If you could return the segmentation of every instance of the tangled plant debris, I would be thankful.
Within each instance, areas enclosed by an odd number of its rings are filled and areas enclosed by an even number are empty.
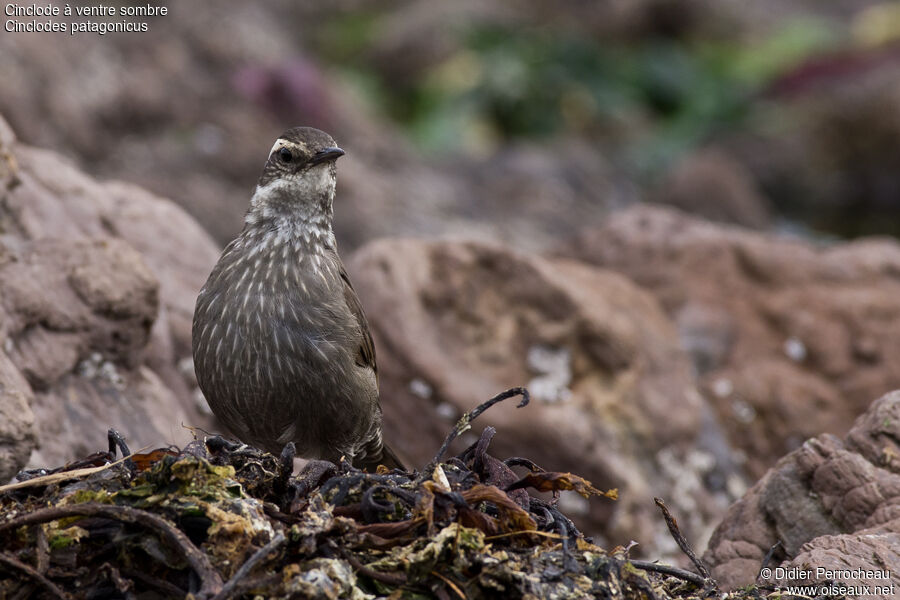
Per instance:
[[[160,449],[131,455],[123,438],[111,429],[109,449],[58,469],[21,472],[18,482],[0,487],[0,598],[102,598],[370,598],[685,598],[722,596],[698,561],[701,575],[654,563],[628,560],[626,548],[606,551],[592,544],[556,506],[559,490],[615,499],[616,490],[600,491],[578,475],[546,471],[526,458],[497,459],[486,452],[496,431],[487,426],[477,441],[457,456],[441,461],[449,445],[480,413],[503,399],[521,395],[525,406],[528,392],[517,387],[486,402],[461,418],[431,463],[418,472],[386,471],[365,474],[346,463],[309,462],[298,476],[292,476],[293,450],[289,445],[280,458],[214,435],[196,440],[182,449]],[[528,489],[554,493],[549,501],[529,495]],[[755,588],[731,597],[764,597]],[[674,520],[665,512],[674,535],[679,536]],[[522,477],[513,468],[527,471]]]

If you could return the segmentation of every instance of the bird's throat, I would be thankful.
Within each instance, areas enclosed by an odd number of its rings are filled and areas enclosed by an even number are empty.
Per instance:
[[[244,235],[262,242],[319,244],[325,247],[334,248],[334,236],[332,230],[334,183],[320,182],[313,186],[306,177],[298,180],[277,179],[263,186],[258,186],[251,201],[250,207],[245,217]]]

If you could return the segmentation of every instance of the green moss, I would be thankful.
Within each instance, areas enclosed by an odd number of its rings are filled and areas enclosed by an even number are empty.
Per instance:
[[[67,497],[66,504],[79,504],[91,502],[106,504],[112,503],[115,494],[102,489],[80,489]]]

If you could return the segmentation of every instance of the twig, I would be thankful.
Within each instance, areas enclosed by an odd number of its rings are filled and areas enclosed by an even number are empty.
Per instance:
[[[120,571],[122,575],[138,581],[147,586],[152,587],[163,593],[168,597],[179,598],[183,598],[187,595],[182,589],[168,581],[159,577],[152,576],[138,569],[121,568]]]
[[[46,532],[43,528],[36,528],[36,544],[35,551],[36,557],[35,561],[37,571],[42,574],[46,573],[49,567],[50,560],[49,551],[49,543]]]
[[[293,473],[293,464],[297,453],[295,442],[288,442],[283,448],[279,457],[279,474],[277,480],[280,485],[286,486],[288,481]]]
[[[115,566],[108,562],[106,562],[100,566],[99,571],[104,573],[105,578],[114,585],[116,589],[124,600],[136,600],[136,596],[134,592],[135,585],[133,581],[124,577],[120,571]]]
[[[297,496],[299,490],[298,486],[290,486],[290,479],[293,473],[294,460],[297,455],[295,442],[288,442],[282,449],[278,461],[278,473],[272,484],[273,490],[279,498],[279,508],[290,513],[290,508]]]
[[[75,479],[83,477],[109,469],[125,462],[128,458],[123,458],[117,461],[97,467],[92,467],[77,469],[69,471],[62,471],[0,486],[0,493],[16,489],[39,486],[44,486],[71,479]]]
[[[107,433],[108,439],[108,451],[115,459],[117,447],[125,460],[125,465],[129,470],[133,472],[135,468],[135,464],[130,457],[132,453],[127,444],[123,435],[114,429],[110,428]]]
[[[558,533],[554,533],[537,530],[518,530],[495,535],[485,536],[485,541],[490,541],[514,536],[525,535],[533,535],[559,541],[563,540]]]
[[[218,434],[210,434],[199,428],[188,428],[192,430],[195,429],[202,431],[209,436],[204,439],[204,443],[210,452],[216,452],[223,449],[232,452],[244,447],[245,445],[238,442],[229,440]]]
[[[546,519],[548,514],[550,518],[544,526],[549,529],[554,523],[563,522],[567,529],[568,533],[577,537],[584,538],[583,534],[578,530],[574,523],[555,506],[537,498],[531,497],[529,509],[533,514],[538,506],[546,514],[542,515]]]
[[[431,574],[439,578],[443,581],[463,600],[467,600],[467,596],[452,580],[436,571],[432,570]]]
[[[692,562],[707,582],[717,586],[709,571],[692,549],[684,536],[680,531],[676,521],[669,511],[662,499],[657,497],[654,501],[661,511],[672,536],[682,551]]]
[[[238,570],[225,584],[222,589],[212,600],[226,600],[233,594],[240,583],[253,569],[258,564],[274,551],[278,549],[285,543],[286,539],[284,535],[279,532],[270,542],[257,551],[246,561],[241,566]]]
[[[492,406],[504,400],[517,396],[522,396],[522,399],[516,408],[521,408],[528,404],[530,396],[526,388],[522,387],[516,387],[505,391],[495,396],[489,400],[483,403],[471,411],[464,414],[457,422],[430,463],[422,470],[423,477],[428,478],[433,471],[434,467],[438,464],[455,438],[470,427],[471,422]]]
[[[0,563],[10,568],[21,572],[42,585],[51,593],[58,598],[65,600],[70,600],[70,596],[64,592],[56,585],[43,575],[31,567],[4,553],[0,552]]]
[[[405,576],[401,574],[394,574],[376,571],[362,564],[355,556],[345,549],[340,550],[342,555],[348,562],[355,571],[371,579],[395,586],[401,586],[406,584],[407,580]]]
[[[114,458],[116,455],[116,450],[118,449],[124,458],[132,454],[123,436],[117,430],[110,428],[107,433],[108,439],[108,451]]]
[[[483,430],[482,434],[476,444],[474,450],[474,458],[472,471],[476,473],[480,473],[484,470],[485,454],[489,445],[496,433],[496,428],[489,426]]]
[[[197,436],[198,431],[202,433],[204,437],[210,437],[216,435],[198,426],[186,425],[182,420],[181,424],[181,428],[189,430],[196,441],[202,436]]]
[[[264,513],[270,518],[277,520],[289,526],[294,524],[300,521],[302,518],[294,514],[290,514],[283,512],[273,505],[266,502],[263,506]]]
[[[184,533],[162,518],[146,511],[125,506],[85,503],[74,505],[53,507],[41,509],[0,524],[0,534],[24,526],[75,516],[86,516],[106,518],[139,525],[155,530],[173,546],[179,549],[190,566],[200,578],[201,587],[197,594],[197,598],[210,598],[222,589],[222,580],[217,571],[213,568],[205,554],[196,547]]]
[[[258,589],[265,589],[275,585],[282,580],[281,572],[261,574],[253,577],[247,577],[239,582],[233,591],[238,597],[249,590]],[[261,596],[255,594],[254,598],[260,598]]]
[[[532,472],[543,472],[547,471],[531,460],[523,457],[510,457],[503,461],[508,467],[523,466],[527,468]]]
[[[707,580],[697,574],[683,569],[668,565],[655,563],[647,561],[629,559],[628,562],[637,568],[646,571],[651,571],[675,577],[695,584],[702,587],[707,583]]]
[[[762,576],[762,570],[766,568],[770,563],[774,555],[778,548],[782,547],[782,541],[778,540],[774,545],[772,545],[765,555],[757,575],[756,581],[758,582]]]
[[[569,539],[570,532],[565,522],[557,519],[556,521],[558,534],[561,539],[561,545],[563,556],[563,565],[566,571],[570,571],[573,572],[577,570],[577,562],[574,558],[570,550]]]

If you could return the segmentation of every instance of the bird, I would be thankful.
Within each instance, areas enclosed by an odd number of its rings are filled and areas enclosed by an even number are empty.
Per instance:
[[[328,134],[310,127],[295,127],[284,132],[273,144],[247,209],[241,233],[226,246],[197,298],[192,325],[192,351],[198,386],[216,417],[243,442],[277,455],[292,442],[298,456],[337,463],[344,457],[357,467],[372,472],[380,465],[404,470],[403,464],[383,440],[375,348],[363,308],[340,257],[332,227],[338,158],[346,154]]]

